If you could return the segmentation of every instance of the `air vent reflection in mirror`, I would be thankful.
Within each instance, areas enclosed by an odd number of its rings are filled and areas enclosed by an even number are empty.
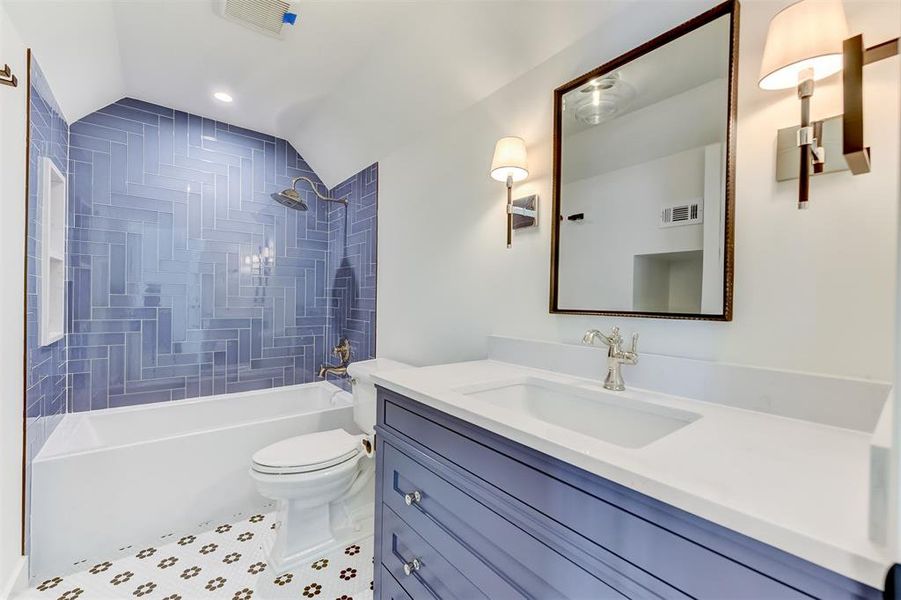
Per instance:
[[[691,201],[662,207],[660,213],[659,228],[687,225],[698,224],[703,222],[703,201],[701,198]]]

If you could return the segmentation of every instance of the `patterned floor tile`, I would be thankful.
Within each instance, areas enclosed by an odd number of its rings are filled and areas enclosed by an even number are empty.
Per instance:
[[[163,545],[132,548],[132,553],[87,565],[85,569],[68,575],[42,578],[12,600],[136,600],[264,600],[317,598],[323,600],[371,600],[373,571],[372,538],[338,549],[288,573],[276,576],[266,562],[262,544],[268,537],[276,535],[273,528],[275,513],[253,515],[246,520],[212,526],[207,532],[170,536]]]

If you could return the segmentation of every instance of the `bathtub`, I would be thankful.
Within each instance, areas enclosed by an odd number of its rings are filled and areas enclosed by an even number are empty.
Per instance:
[[[65,415],[33,462],[31,529],[31,571],[33,575],[57,575],[85,561],[106,560],[131,549],[166,543],[173,532],[182,535],[270,506],[257,492],[248,473],[251,455],[258,449],[285,438],[314,431],[337,428],[358,432],[352,417],[352,395],[329,383],[318,382],[270,389],[133,407],[117,408]]]

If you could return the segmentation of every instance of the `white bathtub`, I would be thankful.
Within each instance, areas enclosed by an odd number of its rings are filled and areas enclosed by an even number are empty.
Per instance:
[[[34,460],[31,523],[31,571],[34,576],[67,571],[78,561],[100,559],[126,546],[154,545],[166,534],[191,532],[217,521],[229,522],[236,516],[261,509],[268,503],[258,494],[247,472],[253,452],[280,439],[310,432],[341,427],[356,433],[352,415],[352,396],[329,383],[321,382],[198,399],[67,414]]]

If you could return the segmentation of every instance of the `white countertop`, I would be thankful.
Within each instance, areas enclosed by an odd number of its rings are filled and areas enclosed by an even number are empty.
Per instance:
[[[891,559],[888,550],[868,539],[868,474],[871,435],[859,431],[631,388],[619,393],[622,398],[634,398],[701,414],[702,418],[644,447],[632,450],[573,432],[453,391],[460,386],[500,381],[529,375],[552,381],[602,388],[601,382],[489,360],[375,373],[374,382],[408,397],[666,503],[766,543],[880,590]]]

